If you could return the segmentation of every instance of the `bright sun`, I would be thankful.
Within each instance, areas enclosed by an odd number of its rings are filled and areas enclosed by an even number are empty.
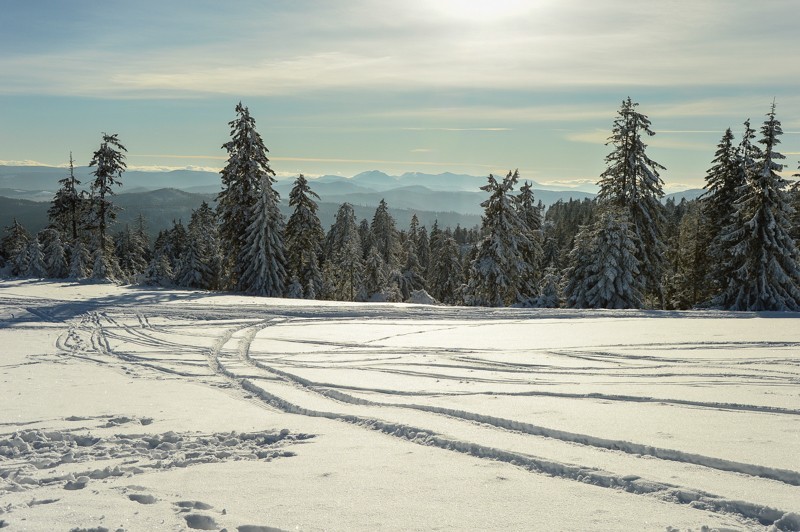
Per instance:
[[[443,15],[453,18],[476,22],[493,22],[518,15],[530,8],[531,4],[530,0],[435,0],[430,6]]]

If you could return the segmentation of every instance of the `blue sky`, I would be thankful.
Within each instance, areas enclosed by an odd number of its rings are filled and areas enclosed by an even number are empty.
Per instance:
[[[87,165],[103,131],[118,133],[128,149],[129,167],[221,168],[235,105],[240,100],[251,109],[279,175],[353,174],[374,168],[395,174],[410,171],[485,174],[519,168],[524,179],[569,186],[598,180],[608,149],[604,143],[621,100],[630,95],[651,119],[657,135],[649,140],[648,155],[668,168],[662,175],[669,190],[701,186],[716,145],[727,126],[739,137],[746,117],[760,124],[774,97],[784,128],[783,151],[787,156],[787,177],[796,171],[800,150],[800,41],[796,36],[797,0],[727,0],[636,2],[625,0],[557,0],[253,1],[224,3],[205,1],[52,1],[3,3],[4,32],[0,32],[0,161],[34,161],[51,165],[65,164],[71,150],[78,164]]]

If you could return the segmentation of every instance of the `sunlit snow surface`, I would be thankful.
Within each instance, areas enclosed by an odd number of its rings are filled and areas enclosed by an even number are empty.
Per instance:
[[[0,526],[10,530],[97,529],[152,530],[221,529],[263,532],[269,530],[475,529],[564,530],[768,529],[789,530],[800,528],[800,358],[800,315],[699,312],[528,310],[294,301],[104,285],[1,281],[0,300]]]

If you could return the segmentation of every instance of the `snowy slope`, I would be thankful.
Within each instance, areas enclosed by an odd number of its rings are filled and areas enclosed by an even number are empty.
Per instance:
[[[125,287],[2,280],[0,292],[0,525],[16,531],[104,527],[110,530],[402,530],[648,530],[717,528],[723,530],[798,529],[800,504],[800,328],[795,314],[490,309],[297,301]]]

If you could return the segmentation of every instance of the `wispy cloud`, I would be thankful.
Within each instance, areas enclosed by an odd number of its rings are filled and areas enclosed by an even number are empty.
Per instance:
[[[794,36],[784,14],[793,10],[792,0],[774,0],[759,7],[758,16],[771,22],[771,31],[751,40],[741,38],[754,16],[753,7],[716,0],[692,3],[631,5],[628,1],[614,0],[588,5],[581,0],[542,1],[515,11],[515,17],[463,16],[476,10],[460,4],[411,0],[394,4],[372,0],[358,0],[345,5],[312,3],[301,0],[283,5],[255,6],[246,21],[237,13],[226,14],[203,4],[194,5],[191,13],[170,8],[188,24],[200,24],[194,36],[187,32],[177,39],[170,24],[154,24],[144,40],[135,27],[107,29],[91,22],[104,14],[86,10],[84,24],[94,30],[68,42],[45,41],[26,48],[25,39],[43,39],[20,30],[13,36],[22,42],[0,60],[5,82],[0,87],[4,94],[54,93],[102,97],[162,97],[213,94],[270,96],[322,91],[346,87],[364,89],[533,89],[567,87],[757,86],[781,73],[784,87],[800,83],[800,71],[787,69],[777,49],[792,49]],[[143,19],[141,5],[118,8],[117,18]],[[21,21],[30,20],[22,6],[10,15]],[[483,13],[503,13],[502,3]],[[304,28],[304,39],[296,38],[298,28]]]
[[[54,165],[40,162],[33,160],[0,160],[0,165],[7,166],[38,166],[61,167],[69,167],[68,163],[58,164]]]

